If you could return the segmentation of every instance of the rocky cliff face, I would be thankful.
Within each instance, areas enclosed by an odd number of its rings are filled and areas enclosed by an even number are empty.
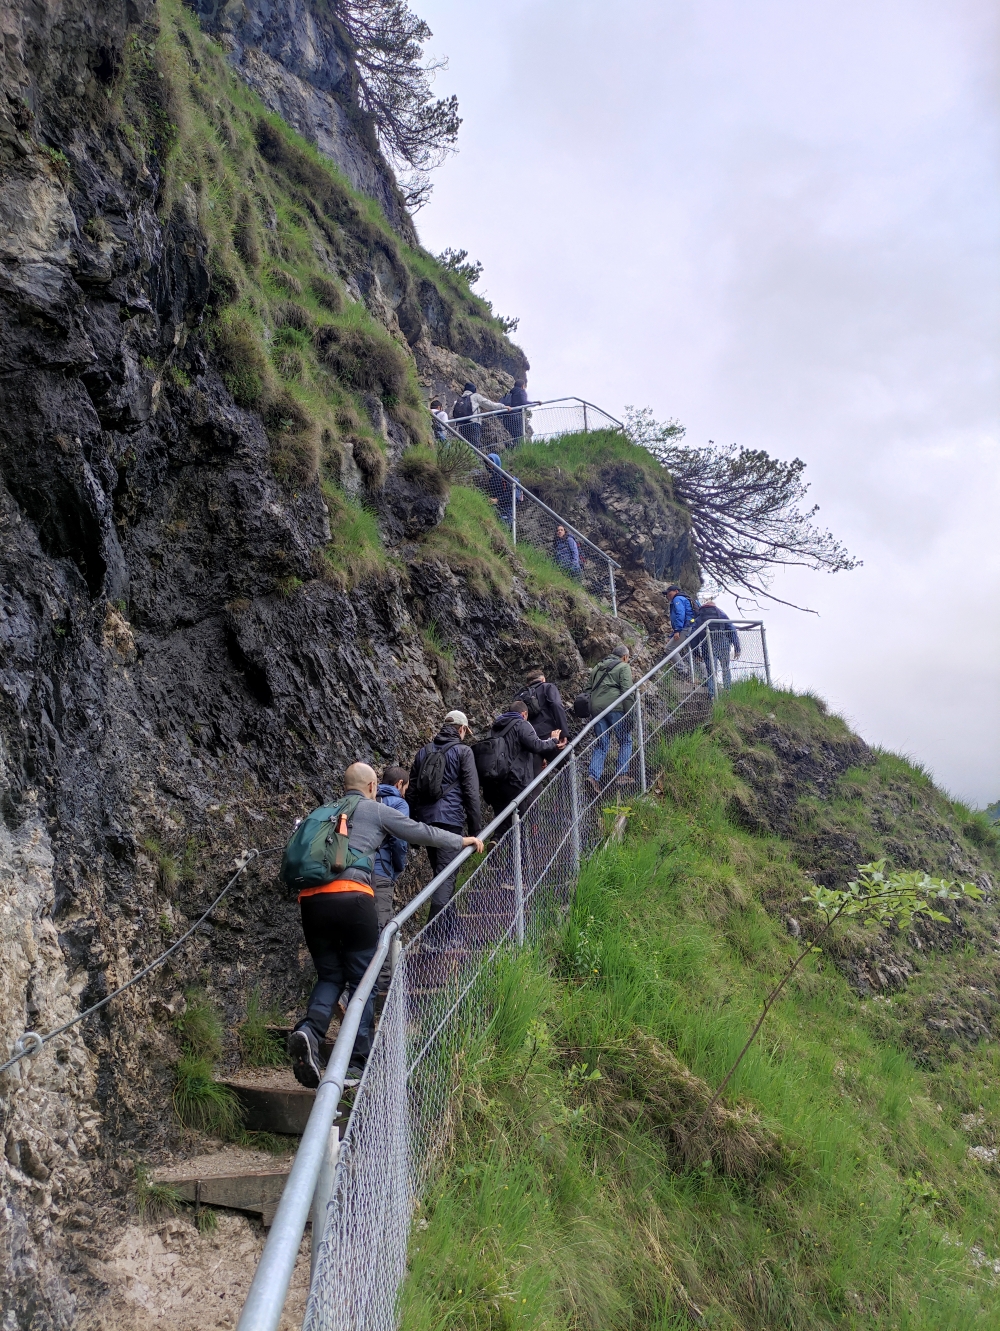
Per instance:
[[[396,230],[369,215],[344,182],[295,146],[247,93],[224,81],[219,58],[178,5],[140,0],[58,0],[4,9],[0,117],[0,778],[0,986],[0,1054],[29,1026],[47,1032],[133,975],[198,914],[246,846],[279,846],[293,817],[331,791],[350,758],[405,762],[449,706],[461,703],[480,726],[529,663],[569,680],[621,630],[555,587],[534,583],[499,534],[462,515],[426,446],[418,386],[454,387],[470,371],[499,393],[527,363],[467,292],[410,247],[390,172],[351,120],[335,29],[304,9],[277,17],[263,6],[219,6],[204,15],[228,41],[234,63],[267,100],[308,131],[356,185],[384,203]],[[271,858],[252,871],[211,926],[150,981],[0,1078],[2,1326],[39,1328],[89,1325],[102,1291],[92,1263],[128,1206],[136,1152],[153,1159],[177,1140],[171,1093],[173,996],[193,982],[207,988],[235,1023],[251,985],[293,1003],[307,978],[294,909],[278,892]]]

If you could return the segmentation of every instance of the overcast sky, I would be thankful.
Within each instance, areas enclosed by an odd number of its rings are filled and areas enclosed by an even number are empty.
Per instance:
[[[533,363],[528,387],[539,397],[583,395],[618,416],[628,403],[682,420],[693,443],[730,441],[804,459],[822,520],[866,563],[857,573],[781,575],[773,590],[819,611],[819,616],[767,610],[772,659],[781,679],[824,695],[871,742],[916,757],[953,793],[978,806],[1000,798],[1000,577],[997,335],[1000,327],[997,37],[999,7],[988,0],[619,0],[614,7],[585,0],[412,0],[435,32],[428,51],[451,58],[438,92],[458,92],[464,118],[459,153],[437,172],[434,199],[416,220],[428,248],[463,247],[486,265],[479,290],[521,323],[516,336]]]

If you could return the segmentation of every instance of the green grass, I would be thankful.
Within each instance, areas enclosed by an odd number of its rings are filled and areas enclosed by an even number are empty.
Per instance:
[[[140,1217],[144,1220],[155,1220],[166,1214],[176,1214],[184,1202],[177,1190],[169,1185],[153,1181],[148,1166],[140,1162],[135,1163],[135,1200]]]
[[[185,1053],[176,1065],[173,1103],[179,1118],[187,1127],[225,1139],[231,1138],[240,1130],[242,1110],[234,1091],[215,1080],[212,1063],[207,1058],[191,1053]]]
[[[744,685],[717,710],[713,728],[678,739],[667,751],[662,798],[635,803],[627,842],[599,853],[584,869],[570,919],[539,956],[524,956],[497,975],[495,1020],[484,1041],[466,1050],[460,1120],[452,1152],[413,1232],[403,1317],[406,1328],[668,1328],[698,1323],[721,1328],[898,1328],[933,1331],[1000,1325],[1000,1288],[975,1251],[1000,1258],[1000,1177],[968,1156],[970,1144],[992,1145],[1000,1132],[1000,1047],[970,1040],[956,1057],[918,1058],[896,996],[862,999],[848,983],[834,950],[808,960],[773,1011],[724,1098],[724,1114],[701,1139],[691,1136],[699,1111],[739,1050],[769,989],[796,948],[781,923],[789,902],[803,919],[808,857],[789,839],[746,830],[738,810],[753,795],[732,760],[734,734],[757,756],[766,749],[758,730],[772,712],[783,735],[848,740],[847,728],[812,699]],[[879,754],[856,794],[857,773],[844,773],[830,802],[867,800],[871,836],[903,839],[911,827],[920,846],[933,818],[959,839],[964,813],[907,763]],[[963,940],[973,919],[996,932],[993,908],[965,908],[919,976],[928,993],[968,960]],[[885,822],[886,799],[899,802],[894,826]]]
[[[509,535],[497,518],[494,509],[479,489],[453,484],[444,518],[428,535],[421,544],[421,553],[440,558],[454,571],[463,573],[473,590],[482,595],[497,594],[509,598],[513,590],[513,576],[510,560],[513,549]]]
[[[263,1067],[280,1066],[287,1062],[283,1041],[267,1028],[281,1023],[282,1015],[279,1005],[275,1003],[265,1005],[259,987],[255,987],[248,1000],[245,1019],[239,1026],[237,1036],[242,1064],[253,1067]]]

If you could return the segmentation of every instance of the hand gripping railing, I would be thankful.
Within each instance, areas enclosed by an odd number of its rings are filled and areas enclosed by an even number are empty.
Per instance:
[[[584,729],[521,794],[494,818],[481,835],[497,840],[444,910],[401,947],[400,929],[473,852],[466,848],[386,925],[371,963],[351,998],[240,1319],[238,1331],[277,1331],[310,1207],[313,1219],[313,1268],[305,1331],[394,1331],[413,1210],[449,1139],[465,1043],[489,1021],[488,982],[497,957],[541,936],[568,906],[582,859],[607,836],[605,804],[646,792],[662,762],[662,750],[672,736],[707,719],[716,689],[748,677],[770,678],[763,626],[758,622],[713,620],[681,643]],[[387,955],[392,960],[392,982],[339,1154],[332,1128],[363,1010]],[[610,779],[607,770],[612,742],[617,749]]]
[[[474,442],[479,422],[489,418],[482,416],[456,422],[440,423],[449,431],[449,436],[467,446],[485,465],[480,478],[487,493],[497,500],[499,517],[511,534],[516,547],[518,536],[551,555],[557,527],[562,526],[585,550],[581,551],[582,565],[578,578],[592,593],[608,602],[614,617],[618,615],[615,570],[620,570],[620,564],[585,536],[523,485],[509,472],[489,460],[488,453]]]

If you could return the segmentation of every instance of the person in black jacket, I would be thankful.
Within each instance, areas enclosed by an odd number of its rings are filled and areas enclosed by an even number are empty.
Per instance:
[[[709,697],[715,698],[715,672],[721,669],[723,686],[727,691],[731,686],[730,657],[738,658],[742,652],[738,633],[733,624],[712,599],[706,599],[695,614],[692,630],[694,636],[703,625],[711,621],[711,625],[702,638],[697,652],[705,667]],[[711,645],[707,640],[711,634]]]
[[[470,835],[478,835],[482,825],[478,776],[471,748],[464,742],[469,732],[468,718],[461,711],[453,710],[447,714],[440,730],[433,740],[419,750],[411,766],[408,796],[412,815],[416,821],[462,835],[467,822]],[[420,779],[420,774],[428,759],[434,753],[443,753],[445,758],[439,797],[434,800]],[[428,920],[432,919],[447,905],[454,893],[456,880],[453,874],[441,883],[432,895]],[[458,852],[431,847],[428,851],[432,872],[435,877],[453,860]]]
[[[560,738],[569,739],[569,722],[564,704],[558,689],[554,684],[548,683],[542,670],[536,668],[526,675],[526,688],[517,696],[528,704],[528,719],[540,739],[548,739],[554,735]],[[547,761],[541,754],[533,754],[533,775],[538,776]]]
[[[509,762],[506,775],[498,778],[482,778],[483,795],[497,814],[534,780],[534,756],[547,757],[561,750],[567,743],[566,737],[560,738],[560,730],[554,729],[548,738],[541,738],[528,720],[528,704],[521,698],[512,701],[501,715],[493,722],[492,731],[493,736],[505,735]],[[511,824],[508,819],[496,832],[501,837]],[[531,801],[521,807],[522,815]]]

